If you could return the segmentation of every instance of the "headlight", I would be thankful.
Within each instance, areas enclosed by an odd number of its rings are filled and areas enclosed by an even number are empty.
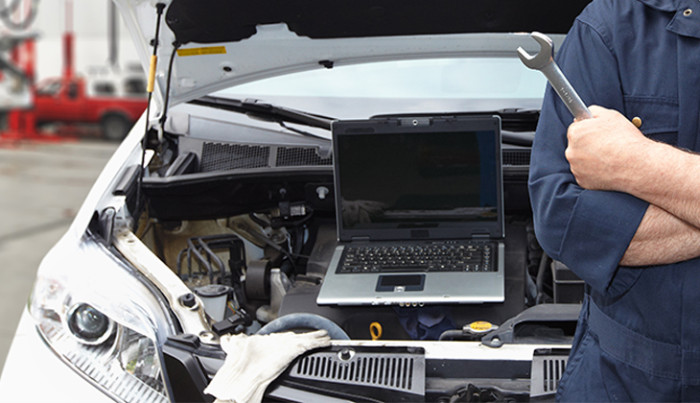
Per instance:
[[[113,334],[115,326],[113,321],[92,306],[85,303],[79,303],[69,309],[66,318],[67,326],[71,333],[78,338],[79,341],[89,345],[100,345],[107,341]]]
[[[68,364],[114,399],[127,402],[169,401],[168,385],[163,373],[161,347],[168,335],[175,331],[156,295],[126,266],[101,245],[86,236],[78,245],[62,240],[42,262],[30,303],[30,312],[47,344]]]

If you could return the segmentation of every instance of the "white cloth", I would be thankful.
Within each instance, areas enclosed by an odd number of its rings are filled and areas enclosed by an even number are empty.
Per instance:
[[[233,401],[237,403],[261,402],[265,390],[270,383],[285,370],[294,358],[308,350],[330,345],[330,338],[325,330],[318,330],[312,332],[299,334],[291,332],[277,333],[266,335],[227,335],[220,338],[221,346],[227,355],[224,363],[207,387],[204,392],[216,397],[218,401]]]

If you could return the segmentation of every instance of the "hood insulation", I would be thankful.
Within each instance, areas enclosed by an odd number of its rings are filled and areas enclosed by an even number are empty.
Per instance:
[[[245,0],[173,0],[166,14],[166,22],[181,44],[193,42],[202,43],[233,42],[248,38],[255,34],[257,25],[284,23],[298,35],[316,39],[438,34],[524,32],[566,33],[577,16],[591,0],[425,0],[421,1],[389,0],[382,1],[372,0],[337,1],[319,0]]]

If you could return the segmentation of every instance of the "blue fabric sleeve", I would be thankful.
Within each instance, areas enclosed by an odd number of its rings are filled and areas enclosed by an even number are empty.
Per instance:
[[[543,248],[549,255],[565,264],[597,291],[605,292],[614,280],[618,265],[637,229],[648,206],[646,202],[625,193],[583,190],[576,182],[564,154],[567,145],[566,130],[574,118],[548,84],[532,150],[529,187],[533,210],[536,235]],[[618,63],[606,37],[604,12],[598,6],[602,2],[595,2],[589,6],[574,24],[557,56],[559,66],[587,105],[594,104],[623,111],[624,103],[619,76]]]

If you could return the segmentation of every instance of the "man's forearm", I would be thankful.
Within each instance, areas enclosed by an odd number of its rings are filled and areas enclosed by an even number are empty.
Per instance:
[[[631,194],[663,209],[694,226],[700,228],[700,156],[665,144],[650,141],[640,150],[641,155],[635,157],[635,161],[626,172],[625,179],[620,182],[620,190]]]
[[[637,266],[667,264],[687,260],[700,256],[700,229],[680,219],[655,205],[650,205],[645,214],[628,248],[620,262],[621,265],[630,266]]]

